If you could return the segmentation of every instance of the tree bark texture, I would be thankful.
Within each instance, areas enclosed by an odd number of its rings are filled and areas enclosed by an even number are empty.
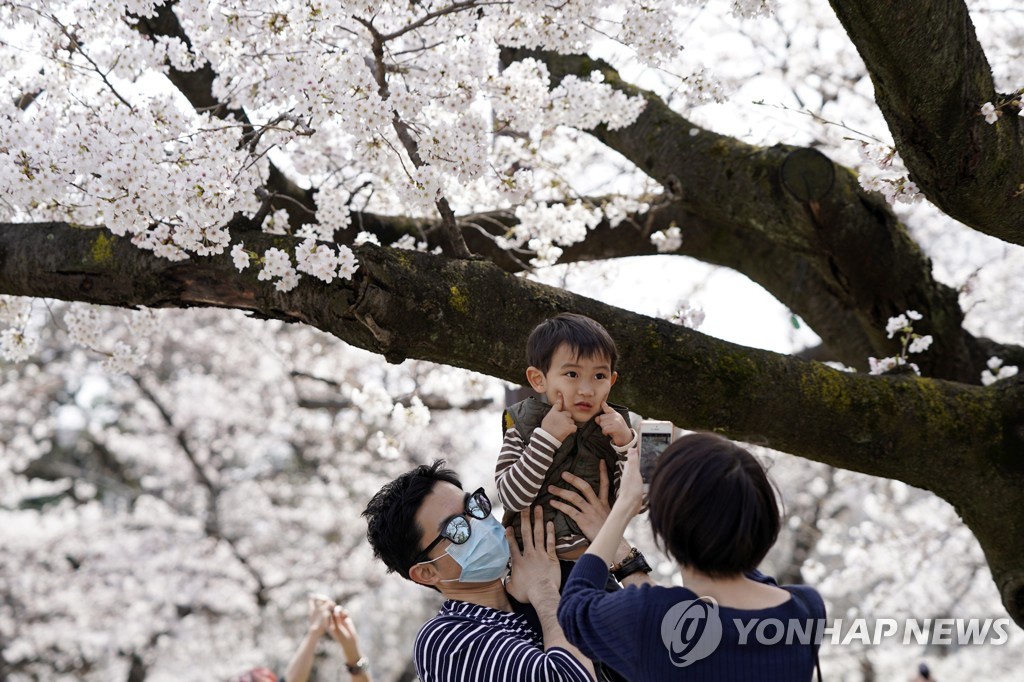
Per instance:
[[[1009,613],[1020,624],[1024,618],[1024,376],[986,388],[910,375],[879,377],[842,373],[816,363],[724,342],[664,321],[642,316],[509,274],[486,260],[452,260],[441,256],[365,245],[355,249],[361,265],[353,280],[326,284],[306,278],[291,292],[281,293],[257,279],[254,270],[237,273],[228,254],[176,263],[160,259],[103,230],[49,223],[33,225],[0,225],[0,292],[122,306],[177,307],[207,306],[243,309],[259,316],[313,325],[351,344],[383,355],[393,363],[412,357],[451,365],[518,382],[522,379],[522,349],[529,331],[540,321],[566,309],[586,314],[603,323],[619,345],[622,359],[616,397],[641,414],[767,446],[843,468],[900,480],[934,492],[953,504],[980,541]],[[241,235],[248,248],[258,251],[274,246],[291,251],[298,243],[295,238],[251,232]]]
[[[954,218],[979,231],[1016,244],[1024,244],[1024,195],[1021,191],[1024,168],[1021,120],[1015,107],[1008,107],[995,125],[988,124],[979,111],[984,102],[998,102],[991,70],[964,2],[960,0],[919,0],[911,3],[855,0],[831,0],[830,4],[863,59],[875,88],[875,97],[911,176],[931,202]]]

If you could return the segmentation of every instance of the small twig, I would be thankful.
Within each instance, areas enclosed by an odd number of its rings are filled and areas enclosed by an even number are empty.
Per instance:
[[[56,24],[64,35],[70,42],[70,47],[81,55],[93,68],[95,72],[119,100],[127,106],[132,113],[135,113],[135,109],[130,102],[122,96],[108,79],[106,74],[101,70],[99,66],[85,51],[81,43],[68,31],[67,27],[54,16],[50,15],[42,14],[40,15]]]

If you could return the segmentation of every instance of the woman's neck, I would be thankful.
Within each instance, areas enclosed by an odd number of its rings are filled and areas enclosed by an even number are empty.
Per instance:
[[[690,567],[680,566],[684,586],[700,596],[710,596],[720,600],[717,593],[724,592],[728,594],[745,586],[748,580],[743,574],[737,574],[733,576],[721,577],[710,576]]]
[[[701,597],[710,597],[723,606],[745,609],[757,609],[774,607],[788,600],[789,594],[780,588],[753,580],[743,574],[721,577],[710,576],[692,568],[680,566],[684,587]]]

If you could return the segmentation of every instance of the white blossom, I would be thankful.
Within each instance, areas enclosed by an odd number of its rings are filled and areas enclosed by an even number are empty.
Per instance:
[[[896,333],[905,331],[911,326],[905,313],[889,318],[886,327],[887,337],[891,339]]]
[[[290,269],[285,273],[284,273],[274,285],[276,290],[282,292],[286,292],[290,291],[296,287],[300,277],[294,269]]]
[[[4,295],[0,295],[0,323],[9,325],[13,327],[23,327],[27,324],[32,308],[32,303],[33,299],[24,297],[17,297]]]
[[[113,373],[134,373],[145,360],[145,355],[126,343],[118,341],[115,345],[111,354],[103,363],[103,368],[107,371]]]
[[[696,330],[702,325],[705,319],[705,312],[700,306],[692,305],[688,300],[682,300],[675,311],[668,315],[667,319],[672,322],[688,328]]]
[[[406,234],[391,244],[392,247],[405,250],[417,250],[417,242],[414,236],[410,234]]]
[[[916,353],[923,352],[929,348],[932,343],[933,339],[931,335],[927,335],[923,336],[918,336],[911,341],[908,347],[908,351],[911,353]]]
[[[347,245],[338,245],[338,277],[347,280],[351,280],[353,275],[358,269],[358,263],[354,253]]]
[[[234,265],[239,271],[243,271],[250,265],[250,256],[243,243],[240,242],[232,248],[231,254]]]
[[[275,247],[271,247],[265,251],[263,258],[263,267],[257,278],[261,280],[270,280],[276,277],[282,277],[291,272],[292,268],[291,261],[287,253]]]
[[[984,117],[986,122],[993,125],[1001,114],[994,106],[991,102],[987,102],[982,105],[980,112]]]
[[[155,313],[152,309],[144,308],[132,311],[125,316],[125,322],[128,330],[131,336],[136,342],[147,339],[155,334],[159,329],[159,325],[157,317]]]
[[[669,253],[677,251],[682,246],[682,236],[681,229],[675,225],[666,229],[653,233],[650,238],[651,243],[655,245],[659,253]]]
[[[18,329],[10,328],[0,332],[0,356],[11,362],[21,362],[26,360],[34,354],[38,349],[38,339],[34,337],[30,337]]]
[[[869,357],[869,373],[872,375],[878,375],[883,374],[895,368],[899,365],[899,358],[895,357],[888,357],[877,359],[873,357]]]
[[[377,246],[381,246],[379,239],[375,234],[365,231],[360,231],[357,235],[353,243],[357,246],[367,243],[371,243]]]
[[[776,12],[776,0],[732,0],[732,11],[736,16],[744,18],[751,18],[763,16],[768,16]]]
[[[1000,380],[1016,376],[1019,368],[1016,366],[1005,366],[1003,360],[996,356],[988,358],[987,365],[988,369],[983,370],[981,374],[981,381],[983,385],[988,386]]]
[[[68,309],[63,318],[70,342],[89,349],[95,349],[100,345],[98,340],[104,329],[100,319],[98,307],[86,304],[72,304]]]
[[[296,259],[298,271],[309,274],[327,283],[331,283],[335,277],[339,266],[338,257],[333,247],[325,244],[319,244],[312,239],[305,239],[296,249]]]

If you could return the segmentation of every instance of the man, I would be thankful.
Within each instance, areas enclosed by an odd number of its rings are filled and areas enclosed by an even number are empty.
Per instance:
[[[388,484],[373,497],[363,514],[368,523],[367,537],[376,555],[394,573],[439,591],[446,599],[437,615],[421,627],[414,646],[414,660],[421,682],[464,681],[558,681],[587,682],[593,679],[593,664],[566,640],[557,620],[560,570],[555,554],[553,528],[549,522],[546,534],[540,507],[532,520],[529,508],[521,513],[524,550],[520,552],[515,542],[507,541],[512,531],[503,529],[491,513],[491,504],[482,489],[466,494],[456,474],[440,461],[407,472]],[[509,557],[512,563],[512,578],[503,583]]]

